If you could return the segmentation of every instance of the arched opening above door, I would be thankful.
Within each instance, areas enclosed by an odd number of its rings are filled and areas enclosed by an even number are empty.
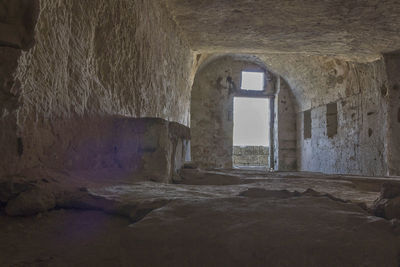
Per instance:
[[[275,147],[279,148],[278,116],[276,114],[279,103],[275,104],[277,94],[280,90],[280,77],[269,71],[263,63],[254,56],[225,55],[206,62],[199,69],[194,80],[191,98],[191,158],[200,168],[231,168],[236,165],[261,165],[265,167],[279,166],[279,154]],[[242,126],[238,125],[245,134],[252,140],[247,144],[243,143],[235,147],[235,120],[239,118],[238,109],[246,117]],[[253,142],[255,138],[263,138],[255,135],[261,132],[256,129],[251,129],[249,123],[253,120],[256,125],[264,128],[264,142],[258,145]],[[290,122],[296,130],[295,110],[291,108]],[[262,162],[255,163],[248,158],[263,158]],[[246,78],[251,77],[262,78],[262,80],[251,81]],[[296,145],[295,139],[293,150],[295,160],[296,154]],[[291,100],[285,97],[287,105],[292,105]],[[265,128],[256,118],[264,121]],[[245,78],[244,73],[251,74]],[[295,130],[292,137],[296,139]],[[286,86],[282,92],[286,92]],[[282,114],[286,113],[283,109]]]

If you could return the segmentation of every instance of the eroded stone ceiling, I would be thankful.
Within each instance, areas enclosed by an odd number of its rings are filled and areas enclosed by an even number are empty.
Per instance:
[[[219,52],[286,53],[299,52],[309,54],[338,55],[373,55],[400,49],[400,1],[396,0],[305,0],[281,0],[277,1],[265,0],[164,0],[174,18],[191,44],[193,49],[202,52]]]

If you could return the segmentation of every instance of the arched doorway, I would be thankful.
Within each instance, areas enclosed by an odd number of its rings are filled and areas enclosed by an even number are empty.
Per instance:
[[[279,104],[277,100],[282,91],[288,91],[289,87],[280,90],[281,80],[279,76],[269,71],[263,62],[254,56],[240,55],[224,55],[205,62],[197,71],[192,90],[191,103],[191,158],[200,168],[233,168],[233,159],[234,99],[243,97],[251,99],[267,99],[269,106],[269,134],[264,138],[269,138],[268,160],[268,166],[277,170],[280,163],[278,149],[280,144],[278,124],[279,117]],[[259,73],[263,75],[263,87],[257,91],[242,86],[243,72]],[[294,128],[292,139],[296,140],[296,117],[292,108],[291,111],[290,122]],[[296,141],[290,149],[294,151],[289,157],[296,162]],[[285,105],[292,105],[291,101],[284,99]],[[287,169],[294,169],[297,165],[294,163]],[[290,117],[286,114],[285,117]]]

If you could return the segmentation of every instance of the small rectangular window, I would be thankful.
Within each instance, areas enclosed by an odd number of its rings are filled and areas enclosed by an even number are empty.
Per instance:
[[[262,72],[254,72],[242,71],[241,88],[242,90],[246,90],[263,91],[264,89],[264,73]]]
[[[330,138],[334,137],[337,133],[338,125],[338,116],[337,103],[331,103],[327,105],[326,119],[327,135]]]
[[[312,122],[311,113],[311,109],[303,112],[304,119],[304,139],[310,139],[312,135]]]

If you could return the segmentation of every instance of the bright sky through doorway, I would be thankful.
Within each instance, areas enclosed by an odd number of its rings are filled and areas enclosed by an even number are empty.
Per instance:
[[[234,97],[234,119],[233,142],[233,146],[269,146],[269,99],[260,98],[256,98]]]

